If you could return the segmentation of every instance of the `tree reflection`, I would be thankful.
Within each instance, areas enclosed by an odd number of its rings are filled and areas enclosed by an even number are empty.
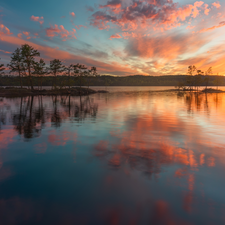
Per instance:
[[[61,100],[61,103],[64,108],[66,111],[69,117],[76,121],[76,122],[80,122],[84,120],[88,117],[93,118],[91,119],[96,119],[97,114],[98,110],[98,104],[94,103],[94,100],[92,99],[88,96],[83,96],[85,97],[80,96],[78,101],[72,100],[71,101],[71,96],[69,96],[66,98]]]
[[[28,97],[22,97],[19,99],[19,103],[15,110],[10,111],[14,128],[18,133],[19,135],[23,135],[27,140],[37,137],[41,134],[41,130],[45,127],[46,123],[50,121],[52,126],[56,128],[60,127],[63,121],[67,119],[74,120],[78,122],[85,120],[87,117],[96,118],[98,110],[98,105],[88,96],[78,98],[69,96],[54,96],[50,97],[52,103],[48,109],[44,105],[43,100],[44,96],[30,96]],[[2,110],[0,112],[0,126],[5,123],[6,112]],[[45,103],[49,103],[48,99]],[[18,99],[15,100],[18,101]]]
[[[60,113],[59,109],[58,108],[58,96],[52,96],[53,107],[53,111],[51,117],[51,122],[53,127],[57,127],[56,128],[61,126],[62,119]]]
[[[34,96],[29,96],[28,99],[21,97],[19,110],[17,112],[13,113],[13,125],[15,126],[15,130],[21,135],[24,135],[25,139],[30,139],[34,137],[38,137],[42,128],[43,127],[38,126],[40,122],[44,120],[43,117],[44,117],[43,110],[43,106],[39,105],[37,112],[34,109]],[[43,111],[42,112],[42,113],[39,112]]]
[[[208,97],[209,99],[209,94],[207,93],[197,93],[189,92],[191,93],[179,94],[177,95],[178,99],[184,99],[187,108],[187,112],[190,113],[194,113],[196,110],[197,112],[204,111],[208,113],[206,114],[210,114],[210,109],[209,102]]]
[[[0,108],[0,132],[2,128],[2,125],[5,125],[6,121],[6,112],[4,112],[3,108]]]

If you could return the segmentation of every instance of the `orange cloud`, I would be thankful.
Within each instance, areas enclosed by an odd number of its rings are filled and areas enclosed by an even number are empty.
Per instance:
[[[12,34],[8,28],[2,24],[0,24],[0,39],[1,37],[1,36],[6,35],[12,35]]]
[[[46,28],[46,36],[50,37],[54,37],[60,35],[60,36],[63,42],[64,41],[65,41],[69,39],[74,38],[76,39],[75,32],[76,34],[76,30],[74,29],[71,30],[73,31],[69,31],[65,29],[63,25],[57,26],[59,25],[54,25],[56,26],[51,26],[50,28]]]
[[[33,21],[39,22],[41,25],[44,23],[44,17],[37,17],[39,16],[36,17],[32,15],[30,19]]]
[[[29,36],[30,32],[25,32],[24,30],[23,34],[26,36]]]
[[[121,5],[121,0],[109,0],[106,5],[100,5],[99,8],[101,9],[106,8],[110,8],[111,11],[117,14],[121,12],[121,8],[122,4]]]
[[[207,37],[200,37],[196,35],[177,35],[162,35],[159,37],[140,37],[134,38],[129,40],[125,49],[125,53],[129,56],[134,56],[149,59],[150,57],[152,61],[155,61],[162,66],[171,60],[175,59],[179,56],[183,54],[196,52],[200,48],[198,47],[203,45],[209,42]]]
[[[123,38],[118,34],[114,34],[116,35],[111,35],[110,37],[111,41],[113,39],[118,39]]]
[[[73,17],[75,17],[75,13],[73,12],[72,12],[69,14]]]
[[[22,38],[22,33],[18,33],[17,37],[18,36],[20,38]]]
[[[218,1],[213,3],[211,4],[218,9],[222,6],[220,4]]]
[[[209,13],[211,9],[207,7],[210,5],[206,4],[203,6],[205,7],[204,11],[205,15],[209,15]]]

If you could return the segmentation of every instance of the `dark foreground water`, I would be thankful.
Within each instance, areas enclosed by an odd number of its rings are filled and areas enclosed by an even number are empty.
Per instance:
[[[4,98],[0,99],[0,224],[6,225],[49,224],[59,225],[90,224],[103,225],[188,225],[201,224],[206,225],[225,224],[225,94],[199,94],[151,93],[146,92],[126,92],[92,95],[88,97],[29,97],[8,99]]]

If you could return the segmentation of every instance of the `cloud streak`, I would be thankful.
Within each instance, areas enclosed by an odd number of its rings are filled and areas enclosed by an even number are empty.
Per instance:
[[[225,21],[223,21],[218,24],[220,25],[209,27],[210,28],[205,28],[200,30],[199,33],[201,33],[214,30],[218,28],[220,28],[224,26],[225,26]]]

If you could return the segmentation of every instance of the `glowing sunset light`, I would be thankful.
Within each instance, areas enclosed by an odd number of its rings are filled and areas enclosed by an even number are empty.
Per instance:
[[[9,56],[5,52],[11,52],[22,44],[28,43],[33,46],[40,46],[42,57],[49,60],[56,56],[67,63],[82,63],[97,67],[100,74],[122,75],[164,75],[185,74],[189,65],[194,64],[203,71],[212,66],[214,73],[225,74],[224,40],[225,36],[225,18],[223,14],[225,7],[225,3],[221,1],[209,0],[188,2],[183,0],[177,2],[173,0],[144,0],[140,1],[132,0],[95,0],[76,3],[69,0],[59,3],[56,10],[47,8],[43,10],[38,3],[26,4],[22,8],[17,1],[9,1],[3,0],[0,4],[0,50],[0,58],[4,64],[8,64]],[[52,56],[46,55],[46,50],[53,52]],[[102,65],[109,65],[107,69]],[[60,50],[63,54],[57,55]]]

